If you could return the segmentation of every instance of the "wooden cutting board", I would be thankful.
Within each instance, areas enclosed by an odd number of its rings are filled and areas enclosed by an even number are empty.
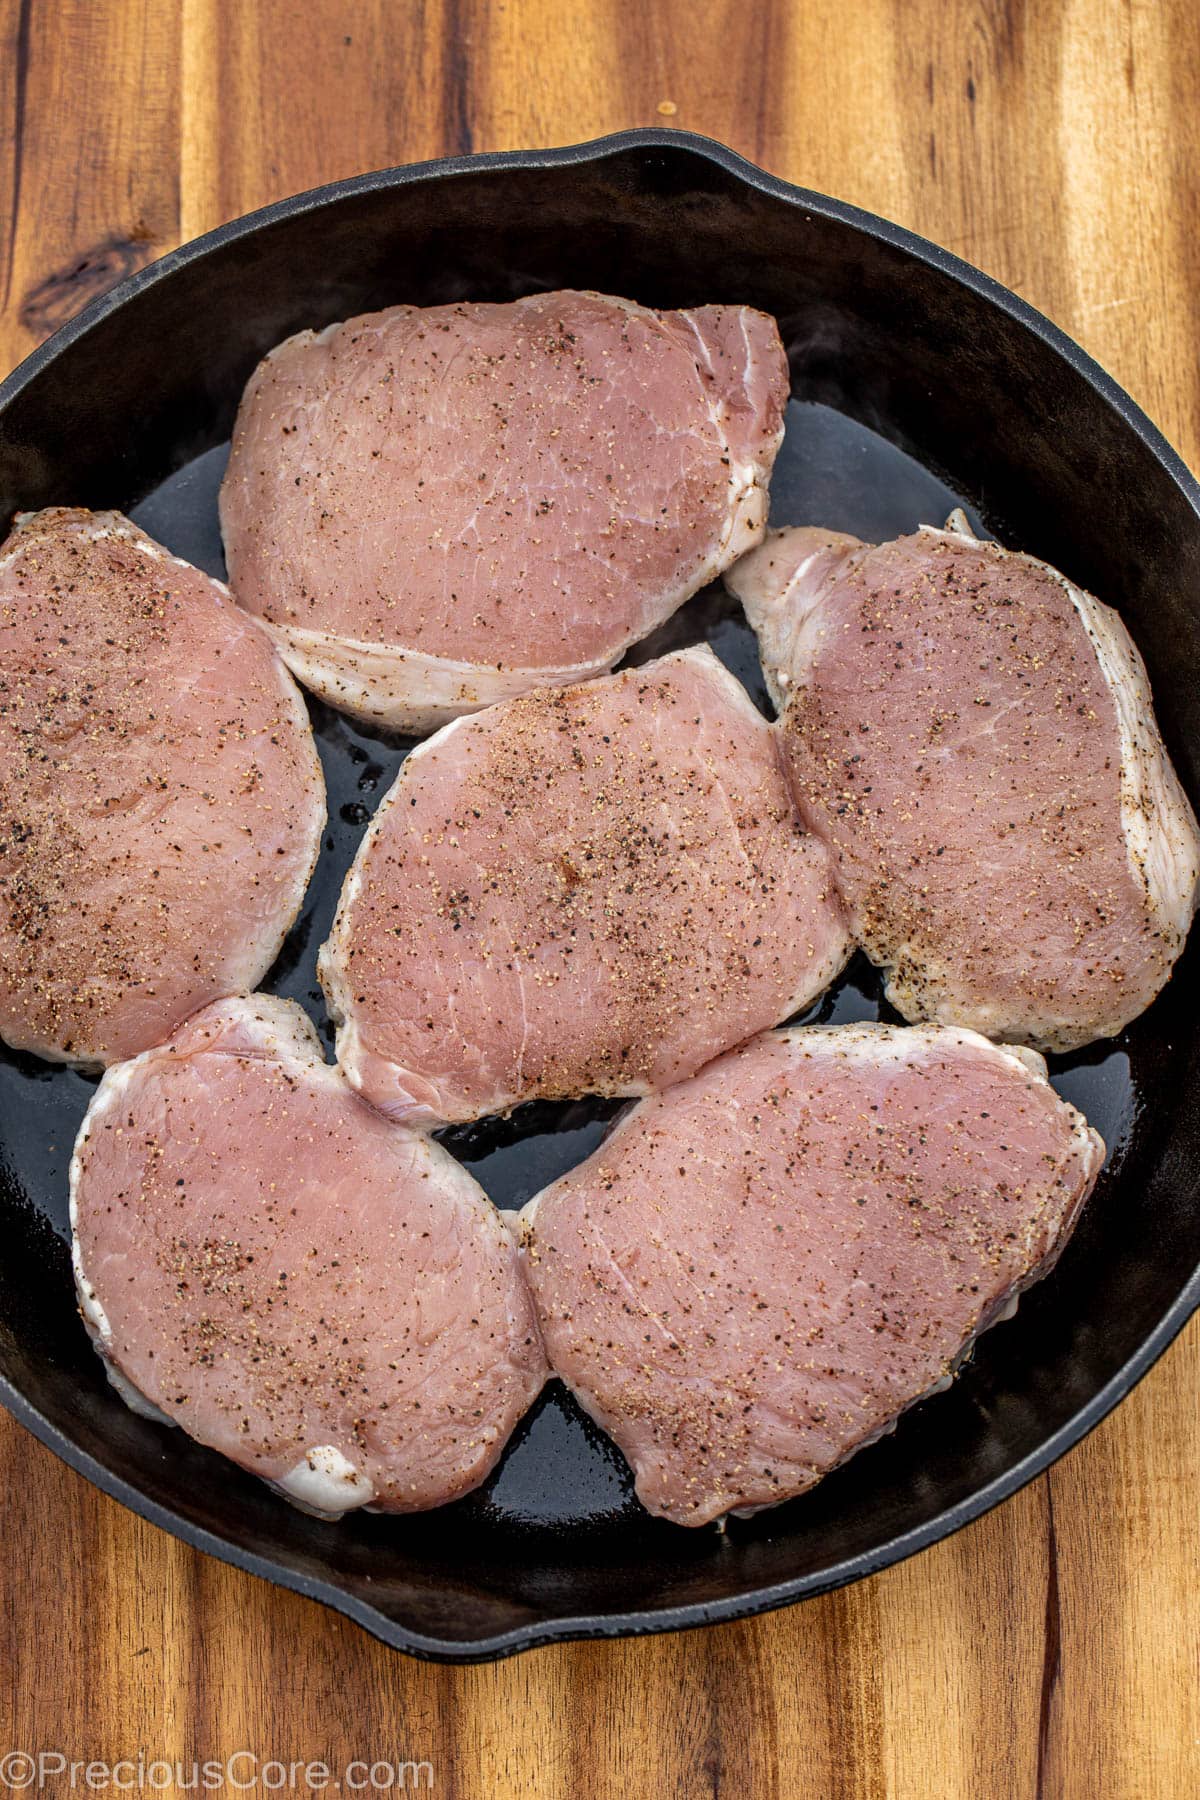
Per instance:
[[[712,134],[780,174],[886,214],[981,265],[1051,315],[1117,375],[1195,467],[1200,463],[1200,11],[1192,0],[740,0],[367,0],[0,0],[0,364],[7,368],[111,281],[220,221],[298,189],[373,167],[453,152],[574,142],[627,126],[663,122]],[[495,1796],[897,1796],[936,1800],[1078,1795],[1079,1800],[1168,1800],[1200,1793],[1198,1558],[1200,1554],[1200,1325],[1195,1323],[1122,1409],[1049,1475],[959,1536],[870,1582],[761,1621],[653,1640],[550,1648],[489,1668],[426,1667],[389,1653],[340,1618],[190,1551],[100,1496],[6,1418],[0,1418],[0,1754],[57,1749],[78,1759],[276,1757],[284,1761],[429,1761],[435,1793]]]

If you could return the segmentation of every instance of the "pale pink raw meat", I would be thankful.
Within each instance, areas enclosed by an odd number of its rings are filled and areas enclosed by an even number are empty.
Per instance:
[[[819,994],[846,961],[848,942],[823,848],[799,827],[771,731],[740,685],[707,649],[690,649],[582,686],[535,692],[449,726],[410,755],[361,844],[318,968],[338,1031],[338,1058],[361,1093],[394,1118],[418,1125],[467,1120],[536,1098],[641,1094],[681,1079],[731,1045],[794,1014]]]
[[[593,1156],[538,1195],[521,1214],[525,1261],[551,1366],[627,1456],[644,1506],[679,1525],[697,1525],[794,1497],[892,1426],[905,1408],[948,1383],[972,1342],[1054,1264],[1101,1167],[1104,1144],[1078,1113],[1054,1094],[1036,1052],[1005,1049],[962,1029],[866,1025],[771,1032],[712,1064],[692,1080],[633,1108]]]
[[[241,403],[220,505],[230,578],[238,602],[266,622],[295,674],[338,708],[393,728],[424,733],[452,717],[538,686],[578,681],[600,673],[762,536],[767,514],[767,485],[780,440],[789,373],[774,320],[741,305],[659,312],[599,294],[567,291],[500,304],[467,302],[425,309],[402,306],[291,337],[259,365]]]
[[[85,1320],[115,1384],[135,1408],[158,1413],[313,1511],[332,1518],[358,1506],[399,1513],[449,1502],[482,1482],[546,1376],[538,1332],[509,1228],[465,1170],[429,1139],[394,1126],[365,1104],[322,1058],[313,1028],[295,1004],[256,994],[207,1007],[167,1044],[107,1071],[81,1128],[70,1173],[77,1290]]]
[[[836,533],[794,528],[773,534],[726,577],[759,635],[764,667],[779,704],[793,790],[805,822],[831,847],[854,934],[887,975],[887,995],[906,1018],[962,1023],[996,1037],[1063,1051],[1117,1033],[1146,1007],[1165,983],[1185,940],[1196,907],[1200,833],[1157,728],[1144,664],[1117,615],[1041,561],[974,538],[959,514],[948,526],[873,547]]]
[[[119,514],[52,509],[21,519],[0,552],[0,1038],[49,1059],[92,1066],[127,1057],[162,1040],[191,1013],[215,999],[256,985],[273,961],[301,905],[319,850],[325,819],[324,784],[303,700],[266,634],[233,603],[225,587],[172,556]]]

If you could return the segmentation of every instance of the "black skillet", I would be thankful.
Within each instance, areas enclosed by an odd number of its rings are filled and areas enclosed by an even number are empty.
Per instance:
[[[777,315],[791,356],[794,398],[773,497],[776,522],[815,521],[881,539],[964,505],[981,528],[1047,559],[1121,610],[1148,662],[1166,738],[1194,799],[1200,791],[1200,488],[1142,413],[1079,349],[1020,300],[953,257],[892,225],[767,176],[716,144],[675,132],[643,130],[574,149],[481,156],[368,175],[286,201],[216,231],[124,282],[52,338],[0,387],[0,514],[57,502],[122,507],[181,555],[221,571],[214,498],[236,403],[257,358],[288,333],[390,303],[514,297],[543,287],[595,287],[659,306],[747,301]],[[134,1417],[109,1388],[75,1313],[67,1248],[66,1173],[72,1138],[94,1087],[87,1079],[13,1054],[0,1061],[0,1400],[40,1438],[109,1493],[192,1544],[340,1608],[397,1648],[458,1661],[503,1655],[546,1640],[691,1626],[766,1610],[865,1575],[930,1544],[1010,1494],[1080,1439],[1151,1365],[1200,1302],[1200,1047],[1193,952],[1154,1007],[1116,1042],[1054,1063],[1055,1085],[1086,1111],[1110,1144],[1110,1164],[1058,1269],[980,1347],[957,1383],[804,1498],[721,1533],[675,1529],[639,1511],[622,1460],[556,1389],[545,1395],[480,1493],[427,1516],[316,1523],[181,1434]],[[325,855],[269,985],[307,1005],[330,1037],[312,970],[345,865],[408,746],[374,737],[312,703],[332,803]],[[597,1144],[615,1105],[540,1106],[444,1136],[500,1205],[515,1206]],[[709,589],[638,655],[705,636],[766,705],[751,640],[735,605]],[[836,1020],[883,1015],[875,976],[859,961],[815,1013]]]

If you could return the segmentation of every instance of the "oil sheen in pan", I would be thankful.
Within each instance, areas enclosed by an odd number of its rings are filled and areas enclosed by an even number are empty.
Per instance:
[[[792,401],[772,489],[773,524],[817,522],[878,541],[930,522],[938,525],[963,499],[941,480],[881,437],[824,405]],[[503,1460],[482,1489],[455,1505],[465,1527],[511,1521],[535,1528],[605,1527],[639,1511],[623,1459],[557,1386],[550,1388],[519,1428]],[[309,706],[328,785],[329,824],[320,861],[303,908],[266,986],[305,1005],[331,1049],[333,1037],[315,975],[315,955],[331,924],[341,883],[368,819],[413,743],[371,734],[310,697]],[[74,1307],[67,1253],[67,1169],[74,1135],[93,1091],[94,1080],[5,1051],[0,1056],[0,1137],[8,1178],[31,1208],[30,1228],[61,1266],[62,1307]],[[532,1103],[508,1117],[439,1133],[500,1207],[515,1207],[597,1147],[622,1102],[591,1100],[565,1104]],[[1140,1128],[1142,1113],[1136,1076],[1136,1023],[1119,1041],[1050,1061],[1054,1085],[1095,1123],[1109,1145],[1109,1169],[1119,1166]],[[132,510],[133,519],[170,549],[213,574],[224,576],[215,498],[228,452],[224,445],[187,464]],[[687,643],[705,640],[745,684],[762,711],[770,713],[753,639],[739,608],[717,583],[699,594],[629,658],[637,663]],[[861,955],[806,1017],[828,1023],[896,1017],[881,999],[879,979]],[[1103,1177],[1076,1234],[1082,1239],[1110,1201],[1111,1183]],[[1005,1327],[981,1339],[975,1361],[1003,1366]],[[1053,1277],[1021,1303],[1029,1308],[1054,1304]],[[729,1528],[740,1534],[770,1530],[770,1514]],[[887,1442],[861,1453],[863,1458],[886,1459]],[[966,507],[974,527],[986,531],[987,522]]]

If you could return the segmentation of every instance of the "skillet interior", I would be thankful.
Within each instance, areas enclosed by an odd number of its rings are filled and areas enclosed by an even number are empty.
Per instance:
[[[906,233],[761,175],[727,152],[680,134],[648,131],[569,151],[490,157],[368,177],[283,204],[189,246],[100,301],[0,387],[0,513],[57,502],[122,506],[176,551],[220,573],[214,497],[236,400],[258,356],[286,333],[400,299],[507,298],[545,286],[594,286],[658,305],[747,300],[777,314],[791,354],[794,398],[774,495],[775,522],[813,520],[883,538],[965,503],[985,530],[1049,559],[1122,610],[1149,665],[1165,735],[1193,798],[1200,792],[1200,649],[1191,596],[1200,594],[1200,494],[1143,416],[1071,344],[994,284]],[[132,1416],[109,1389],[73,1309],[66,1241],[66,1166],[93,1083],[19,1055],[0,1055],[0,1397],[48,1443],[133,1507],[203,1547],[342,1607],[396,1646],[455,1659],[501,1654],[552,1637],[651,1629],[748,1613],[862,1575],[936,1539],[1028,1479],[1104,1414],[1169,1341],[1199,1298],[1197,953],[1191,953],[1153,1009],[1113,1044],[1053,1062],[1056,1086],[1086,1111],[1110,1143],[1110,1164],[1057,1271],[1024,1301],[1016,1320],[986,1336],[958,1383],[801,1500],[720,1534],[656,1524],[637,1508],[621,1458],[556,1391],[543,1397],[484,1490],[451,1508],[409,1519],[313,1522],[181,1435]],[[321,1013],[312,964],[360,831],[408,746],[367,734],[312,702],[330,793],[330,832],[312,892],[269,984]],[[444,1134],[500,1204],[517,1204],[596,1145],[616,1105],[525,1108],[513,1118]],[[706,635],[765,706],[752,642],[736,606],[711,589],[639,651],[639,658]],[[818,1016],[884,1017],[873,973],[857,960]]]

